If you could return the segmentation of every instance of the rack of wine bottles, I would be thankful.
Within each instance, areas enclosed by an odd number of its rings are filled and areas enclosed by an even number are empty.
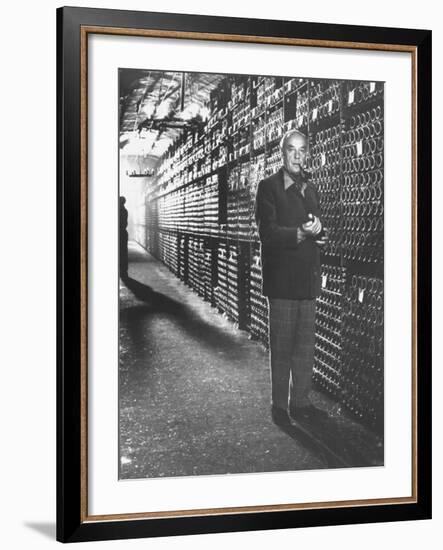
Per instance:
[[[146,189],[146,241],[143,245],[189,287],[252,338],[268,346],[268,304],[261,291],[262,273],[259,239],[254,217],[255,197],[258,183],[281,167],[280,140],[287,130],[298,129],[309,137],[309,153],[306,168],[320,198],[322,222],[328,231],[329,241],[322,251],[321,292],[317,300],[314,380],[318,388],[332,396],[365,423],[377,429],[383,424],[383,289],[384,92],[383,83],[371,82],[234,75],[224,77],[211,92],[208,100],[209,118],[200,128],[187,131],[172,144],[162,159]]]

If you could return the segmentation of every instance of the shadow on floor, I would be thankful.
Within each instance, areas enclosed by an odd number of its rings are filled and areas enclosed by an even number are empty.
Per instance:
[[[47,538],[54,540],[56,539],[56,527],[55,523],[24,522],[24,526],[29,528],[43,535]]]
[[[308,431],[303,429],[299,426],[295,425],[289,426],[279,426],[279,428],[291,438],[299,444],[300,444],[310,451],[316,454],[321,461],[325,464],[326,468],[339,468],[348,467],[349,465],[338,456],[331,452],[318,440]]]
[[[381,466],[384,464],[384,457],[383,438],[363,429],[360,425],[351,421],[345,417],[329,417],[321,426],[315,426],[314,437],[318,439],[328,450],[342,459],[349,465],[356,467]],[[305,428],[311,430],[310,425]]]
[[[186,309],[184,305],[163,294],[156,292],[149,286],[142,283],[130,277],[122,279],[127,288],[140,300],[147,303],[151,306],[152,311],[170,313],[179,317],[187,314]]]
[[[194,338],[198,339],[200,343],[209,347],[222,350],[228,354],[233,352],[237,357],[240,352],[239,346],[235,347],[239,337],[220,327],[216,326],[201,318],[196,312],[186,305],[175,300],[130,277],[122,279],[126,286],[142,304],[137,304],[120,310],[120,322],[126,322],[129,330],[135,330],[141,320],[146,319],[151,315],[160,314],[172,317],[180,327]]]
[[[307,421],[297,422],[289,429],[291,437],[295,436],[299,441],[303,440],[314,450],[323,450],[323,457],[327,460],[329,468],[342,467],[357,467],[382,466],[384,461],[382,440],[364,430],[357,424],[351,422],[345,417],[329,417],[324,420],[313,423]]]

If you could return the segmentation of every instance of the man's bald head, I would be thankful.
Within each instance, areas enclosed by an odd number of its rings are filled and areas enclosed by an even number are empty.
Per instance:
[[[282,152],[288,139],[296,135],[300,137],[300,139],[304,139],[307,145],[308,141],[307,136],[303,133],[300,131],[296,129],[292,129],[292,130],[287,131],[282,137],[280,141],[280,148]]]

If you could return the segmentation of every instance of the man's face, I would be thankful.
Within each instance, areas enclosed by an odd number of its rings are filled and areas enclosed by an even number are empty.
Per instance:
[[[290,174],[295,175],[299,174],[301,170],[304,166],[307,152],[307,145],[306,140],[301,134],[294,133],[287,138],[284,143],[282,152],[283,160],[283,165]]]

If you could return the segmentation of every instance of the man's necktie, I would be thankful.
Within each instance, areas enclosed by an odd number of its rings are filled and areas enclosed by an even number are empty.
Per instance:
[[[304,183],[304,178],[300,175],[296,175],[290,174],[288,171],[288,174],[291,179],[294,183],[296,189],[300,194],[304,195],[303,191]]]

